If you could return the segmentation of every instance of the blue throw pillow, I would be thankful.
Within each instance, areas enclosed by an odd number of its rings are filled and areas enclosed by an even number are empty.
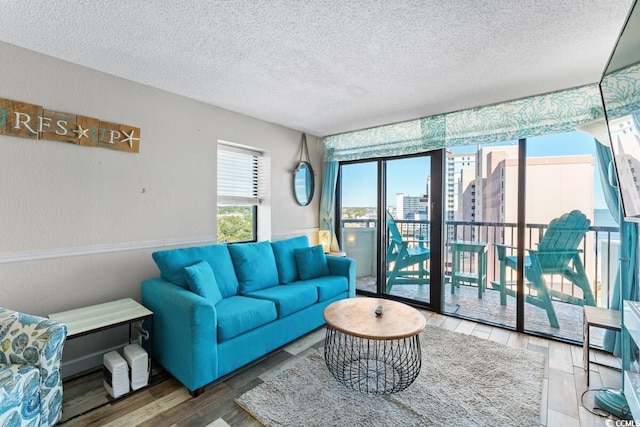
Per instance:
[[[200,246],[158,251],[154,252],[152,256],[160,271],[162,278],[182,287],[188,289],[184,272],[184,268],[197,263],[202,260],[207,261],[213,270],[223,297],[227,297],[238,294],[238,282],[230,255],[226,244],[216,244],[218,245]]]
[[[240,294],[245,294],[272,286],[278,285],[278,272],[272,248],[269,241],[254,243],[245,243],[229,245],[229,252],[233,262],[239,285]]]
[[[309,247],[309,242],[307,236],[301,236],[272,242],[271,243],[279,275],[279,280],[280,284],[287,284],[299,280],[299,277],[294,254],[294,250],[300,248],[305,248]]]
[[[295,249],[294,253],[299,276],[301,280],[306,280],[329,275],[330,273],[325,254],[321,245],[317,245],[317,246]]]
[[[190,290],[208,300],[214,305],[223,299],[222,295],[219,289],[213,270],[207,261],[201,261],[193,265],[184,268],[185,278]]]

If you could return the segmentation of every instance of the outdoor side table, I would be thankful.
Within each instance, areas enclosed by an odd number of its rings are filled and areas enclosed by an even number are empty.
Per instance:
[[[473,283],[477,284],[478,290],[478,298],[482,300],[482,295],[486,288],[487,266],[487,243],[475,241],[452,241],[450,244],[452,255],[451,290],[451,294],[455,294],[455,289],[460,286],[461,282]],[[476,272],[462,270],[461,259],[464,253],[468,253],[476,257]],[[467,267],[471,270],[471,264]]]
[[[426,327],[426,320],[420,312],[409,306],[395,301],[373,298],[350,298],[332,303],[324,310],[324,317],[327,323],[324,352],[326,365],[335,378],[344,385],[361,392],[380,395],[398,392],[407,388],[418,376],[421,366],[421,355],[419,333]]]

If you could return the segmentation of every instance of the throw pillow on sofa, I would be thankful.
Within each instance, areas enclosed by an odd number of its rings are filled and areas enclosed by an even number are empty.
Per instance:
[[[321,245],[317,245],[317,246],[295,249],[294,253],[299,276],[301,280],[308,280],[329,275],[330,273],[325,254]]]
[[[264,242],[235,244],[228,246],[238,280],[240,293],[245,294],[279,284],[279,278],[273,251],[269,241],[262,241]]]
[[[152,253],[152,257],[159,269],[162,278],[184,288],[188,288],[184,272],[184,268],[192,265],[202,260],[207,261],[214,272],[221,294],[226,297],[238,294],[238,281],[234,269],[233,263],[226,244],[215,244],[217,245],[201,246],[157,251]]]
[[[279,280],[280,284],[286,284],[299,280],[299,276],[294,254],[295,249],[304,248],[309,247],[309,242],[307,236],[300,236],[292,238],[286,239],[271,242],[271,244],[279,275]]]
[[[193,265],[184,268],[185,278],[190,290],[208,300],[214,305],[223,299],[223,298],[213,271],[210,265],[207,261],[201,261]]]

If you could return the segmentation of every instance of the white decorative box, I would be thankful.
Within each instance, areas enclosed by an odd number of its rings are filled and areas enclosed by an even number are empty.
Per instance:
[[[129,371],[127,363],[123,357],[116,351],[107,352],[103,357],[103,383],[106,390],[113,398],[117,398],[129,392]]]
[[[137,390],[147,385],[149,377],[149,360],[147,352],[138,344],[136,343],[125,346],[123,351],[124,357],[130,368],[130,384],[132,390]]]

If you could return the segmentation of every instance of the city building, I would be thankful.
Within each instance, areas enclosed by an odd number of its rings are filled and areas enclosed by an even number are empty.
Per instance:
[[[396,215],[397,219],[414,220],[424,220],[428,219],[427,208],[427,199],[423,196],[413,196],[405,195],[402,193],[396,193]]]
[[[445,182],[445,219],[449,221],[456,220],[461,220],[463,212],[460,208],[459,204],[461,193],[466,187],[461,185],[462,170],[475,169],[476,157],[474,153],[454,153],[447,149],[445,164],[446,171]]]
[[[594,158],[588,154],[574,156],[558,156],[530,157],[526,159],[527,194],[526,199],[526,222],[544,224],[570,210],[577,208],[593,218],[594,168]],[[517,222],[518,146],[491,146],[480,148],[476,154],[477,167],[474,176],[471,170],[463,170],[461,174],[458,215],[465,221],[512,223]]]

